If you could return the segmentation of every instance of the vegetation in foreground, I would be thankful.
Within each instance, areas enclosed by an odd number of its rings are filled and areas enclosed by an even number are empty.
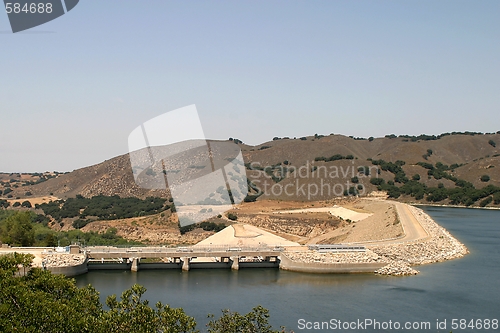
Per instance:
[[[110,310],[104,310],[99,300],[99,293],[91,285],[81,288],[77,287],[74,280],[36,268],[30,268],[33,255],[12,253],[0,256],[0,332],[26,332],[79,333],[83,332],[104,333],[116,332],[125,333],[129,332],[133,333],[166,332],[170,333],[185,332],[198,332],[195,319],[187,315],[182,308],[173,308],[158,302],[153,308],[141,296],[147,291],[143,286],[135,285],[122,293],[120,301],[114,294],[105,301]],[[211,321],[206,325],[209,333],[270,333],[285,332],[273,330],[268,321],[270,311],[258,305],[249,313],[244,315],[224,309],[221,318],[216,319],[210,314]],[[18,276],[19,269],[28,271],[25,276]]]

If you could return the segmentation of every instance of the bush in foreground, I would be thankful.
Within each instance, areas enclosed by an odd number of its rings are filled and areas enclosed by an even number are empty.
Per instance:
[[[110,310],[104,310],[99,299],[99,293],[91,285],[80,289],[75,285],[75,281],[37,268],[30,268],[33,255],[13,253],[0,256],[0,332],[10,333],[11,332],[91,333],[155,333],[159,332],[174,333],[190,333],[198,332],[195,319],[187,315],[182,308],[172,308],[159,302],[153,307],[149,306],[149,302],[141,299],[147,289],[139,285],[135,285],[122,293],[120,301],[115,295],[108,297],[106,303]],[[212,319],[207,326],[210,333],[241,333],[245,332],[260,333],[279,333],[268,324],[269,312],[259,305],[246,315],[242,315],[225,310],[219,319]],[[20,266],[22,271],[27,273],[23,276],[16,276]]]

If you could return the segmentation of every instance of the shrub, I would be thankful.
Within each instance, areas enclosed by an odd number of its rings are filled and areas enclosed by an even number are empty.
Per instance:
[[[255,202],[260,195],[252,195],[248,194],[244,199],[244,202]]]
[[[377,186],[381,185],[385,183],[384,179],[380,178],[372,178],[371,177],[370,182],[373,185],[377,185]]]
[[[227,216],[227,218],[233,221],[236,221],[238,218],[236,214],[232,213],[228,213]]]
[[[351,160],[355,158],[353,155],[350,155],[344,156],[340,154],[336,154],[327,158],[323,156],[315,158],[315,161],[323,161],[328,162],[340,160],[346,159]]]
[[[359,183],[359,180],[357,176],[353,177],[352,176],[351,181],[356,184]]]
[[[32,208],[32,206],[30,202],[31,201],[24,201],[23,203],[22,201],[21,207],[30,208]]]
[[[490,179],[491,178],[487,175],[482,175],[480,179],[482,182],[488,182]]]
[[[79,229],[82,228],[92,221],[88,220],[78,219],[72,223],[72,225],[75,229]]]
[[[374,137],[369,137],[368,140],[370,142],[372,142],[374,139]]]
[[[401,194],[400,190],[399,188],[395,186],[391,186],[387,191],[389,198],[398,198]]]
[[[494,199],[490,196],[488,196],[488,197],[481,201],[479,205],[480,207],[484,207],[491,203],[493,200]]]
[[[492,140],[488,140],[490,141],[488,142],[491,146],[496,147],[496,143]]]
[[[417,165],[418,165],[429,170],[433,170],[434,168],[435,167],[431,164],[430,163],[418,162]]]
[[[417,181],[419,181],[421,178],[419,174],[416,174],[412,176],[412,180]]]
[[[500,192],[495,192],[497,193],[494,193],[493,197],[494,201],[494,204],[500,204]]]
[[[359,167],[358,168],[358,173],[363,174],[366,176],[369,176],[370,174],[370,168],[367,166],[361,166]]]
[[[394,181],[400,183],[404,183],[408,182],[408,178],[406,177],[404,172],[401,169],[401,171],[396,173],[394,179]]]

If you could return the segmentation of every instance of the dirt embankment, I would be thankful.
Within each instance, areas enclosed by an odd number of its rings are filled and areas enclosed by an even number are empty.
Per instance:
[[[385,201],[368,200],[364,199],[359,199],[345,205],[342,207],[355,211],[363,212],[373,214],[363,219],[346,223],[337,229],[324,234],[319,237],[310,238],[308,244],[320,243],[321,244],[344,243],[353,243],[378,240],[401,237],[404,233],[400,223],[393,205]]]
[[[162,216],[158,214],[152,216],[106,221],[97,221],[90,223],[80,230],[87,232],[94,231],[92,232],[104,233],[110,228],[116,228],[117,235],[129,240],[138,241],[149,244],[176,245],[188,245],[195,244],[215,233],[211,231],[204,231],[200,228],[182,235],[179,230],[176,219],[172,217]]]
[[[393,206],[387,202],[362,199],[352,199],[350,200],[335,200],[310,203],[297,202],[267,201],[242,204],[232,211],[237,217],[237,222],[254,226],[289,240],[303,244],[353,242],[360,242],[370,240],[378,240],[397,237],[403,234]],[[158,215],[128,219],[93,222],[84,227],[82,231],[106,232],[109,228],[116,228],[118,235],[130,240],[135,240],[152,244],[195,244],[211,236],[214,232],[204,231],[199,228],[181,235],[175,216],[158,214]],[[340,212],[344,215],[364,217],[356,221],[332,214]],[[235,222],[223,217],[214,222],[229,225]],[[285,213],[277,212],[288,211]]]

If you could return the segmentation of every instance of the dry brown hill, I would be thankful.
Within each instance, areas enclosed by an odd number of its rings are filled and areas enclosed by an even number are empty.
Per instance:
[[[255,146],[240,144],[246,164],[251,162],[254,169],[272,166],[276,179],[272,179],[262,170],[247,170],[247,175],[256,187],[262,188],[267,180],[269,193],[267,197],[289,200],[320,200],[333,196],[334,186],[341,183],[344,190],[354,174],[359,176],[359,184],[363,184],[369,192],[376,188],[368,182],[373,175],[374,168],[370,177],[361,177],[356,170],[363,166],[373,166],[368,159],[392,162],[399,160],[406,161],[403,169],[408,177],[419,174],[422,182],[429,186],[436,186],[441,182],[447,187],[454,187],[453,181],[429,179],[426,169],[415,164],[419,162],[433,163],[455,164],[462,165],[454,169],[452,174],[474,184],[478,189],[489,184],[500,186],[500,134],[481,134],[475,135],[457,134],[445,136],[435,140],[416,139],[400,137],[393,138],[357,139],[340,135],[312,136],[306,138],[278,139]],[[28,191],[33,196],[45,196],[52,195],[62,198],[73,197],[79,194],[88,197],[101,194],[105,195],[134,196],[143,198],[149,196],[169,197],[169,190],[149,190],[140,188],[135,184],[128,155],[122,155],[95,165],[83,168],[66,174],[60,174],[39,184],[23,186],[9,183],[10,175],[0,174],[0,189],[4,190],[9,186],[12,190],[9,196],[25,198]],[[314,191],[313,183],[325,192],[309,198],[298,189],[302,185]],[[352,158],[327,162],[314,160],[320,157],[329,157],[336,154],[346,157],[352,154]],[[281,166],[295,170],[286,174],[279,182]],[[383,170],[378,176],[387,180],[393,179],[394,175]],[[295,194],[279,193],[279,188],[283,189],[288,185],[287,189]],[[480,180],[481,175],[488,175],[490,179],[487,183]],[[338,193],[342,187],[338,186],[334,189]],[[330,194],[326,193],[327,186],[331,189]],[[337,177],[331,173],[337,169]]]

